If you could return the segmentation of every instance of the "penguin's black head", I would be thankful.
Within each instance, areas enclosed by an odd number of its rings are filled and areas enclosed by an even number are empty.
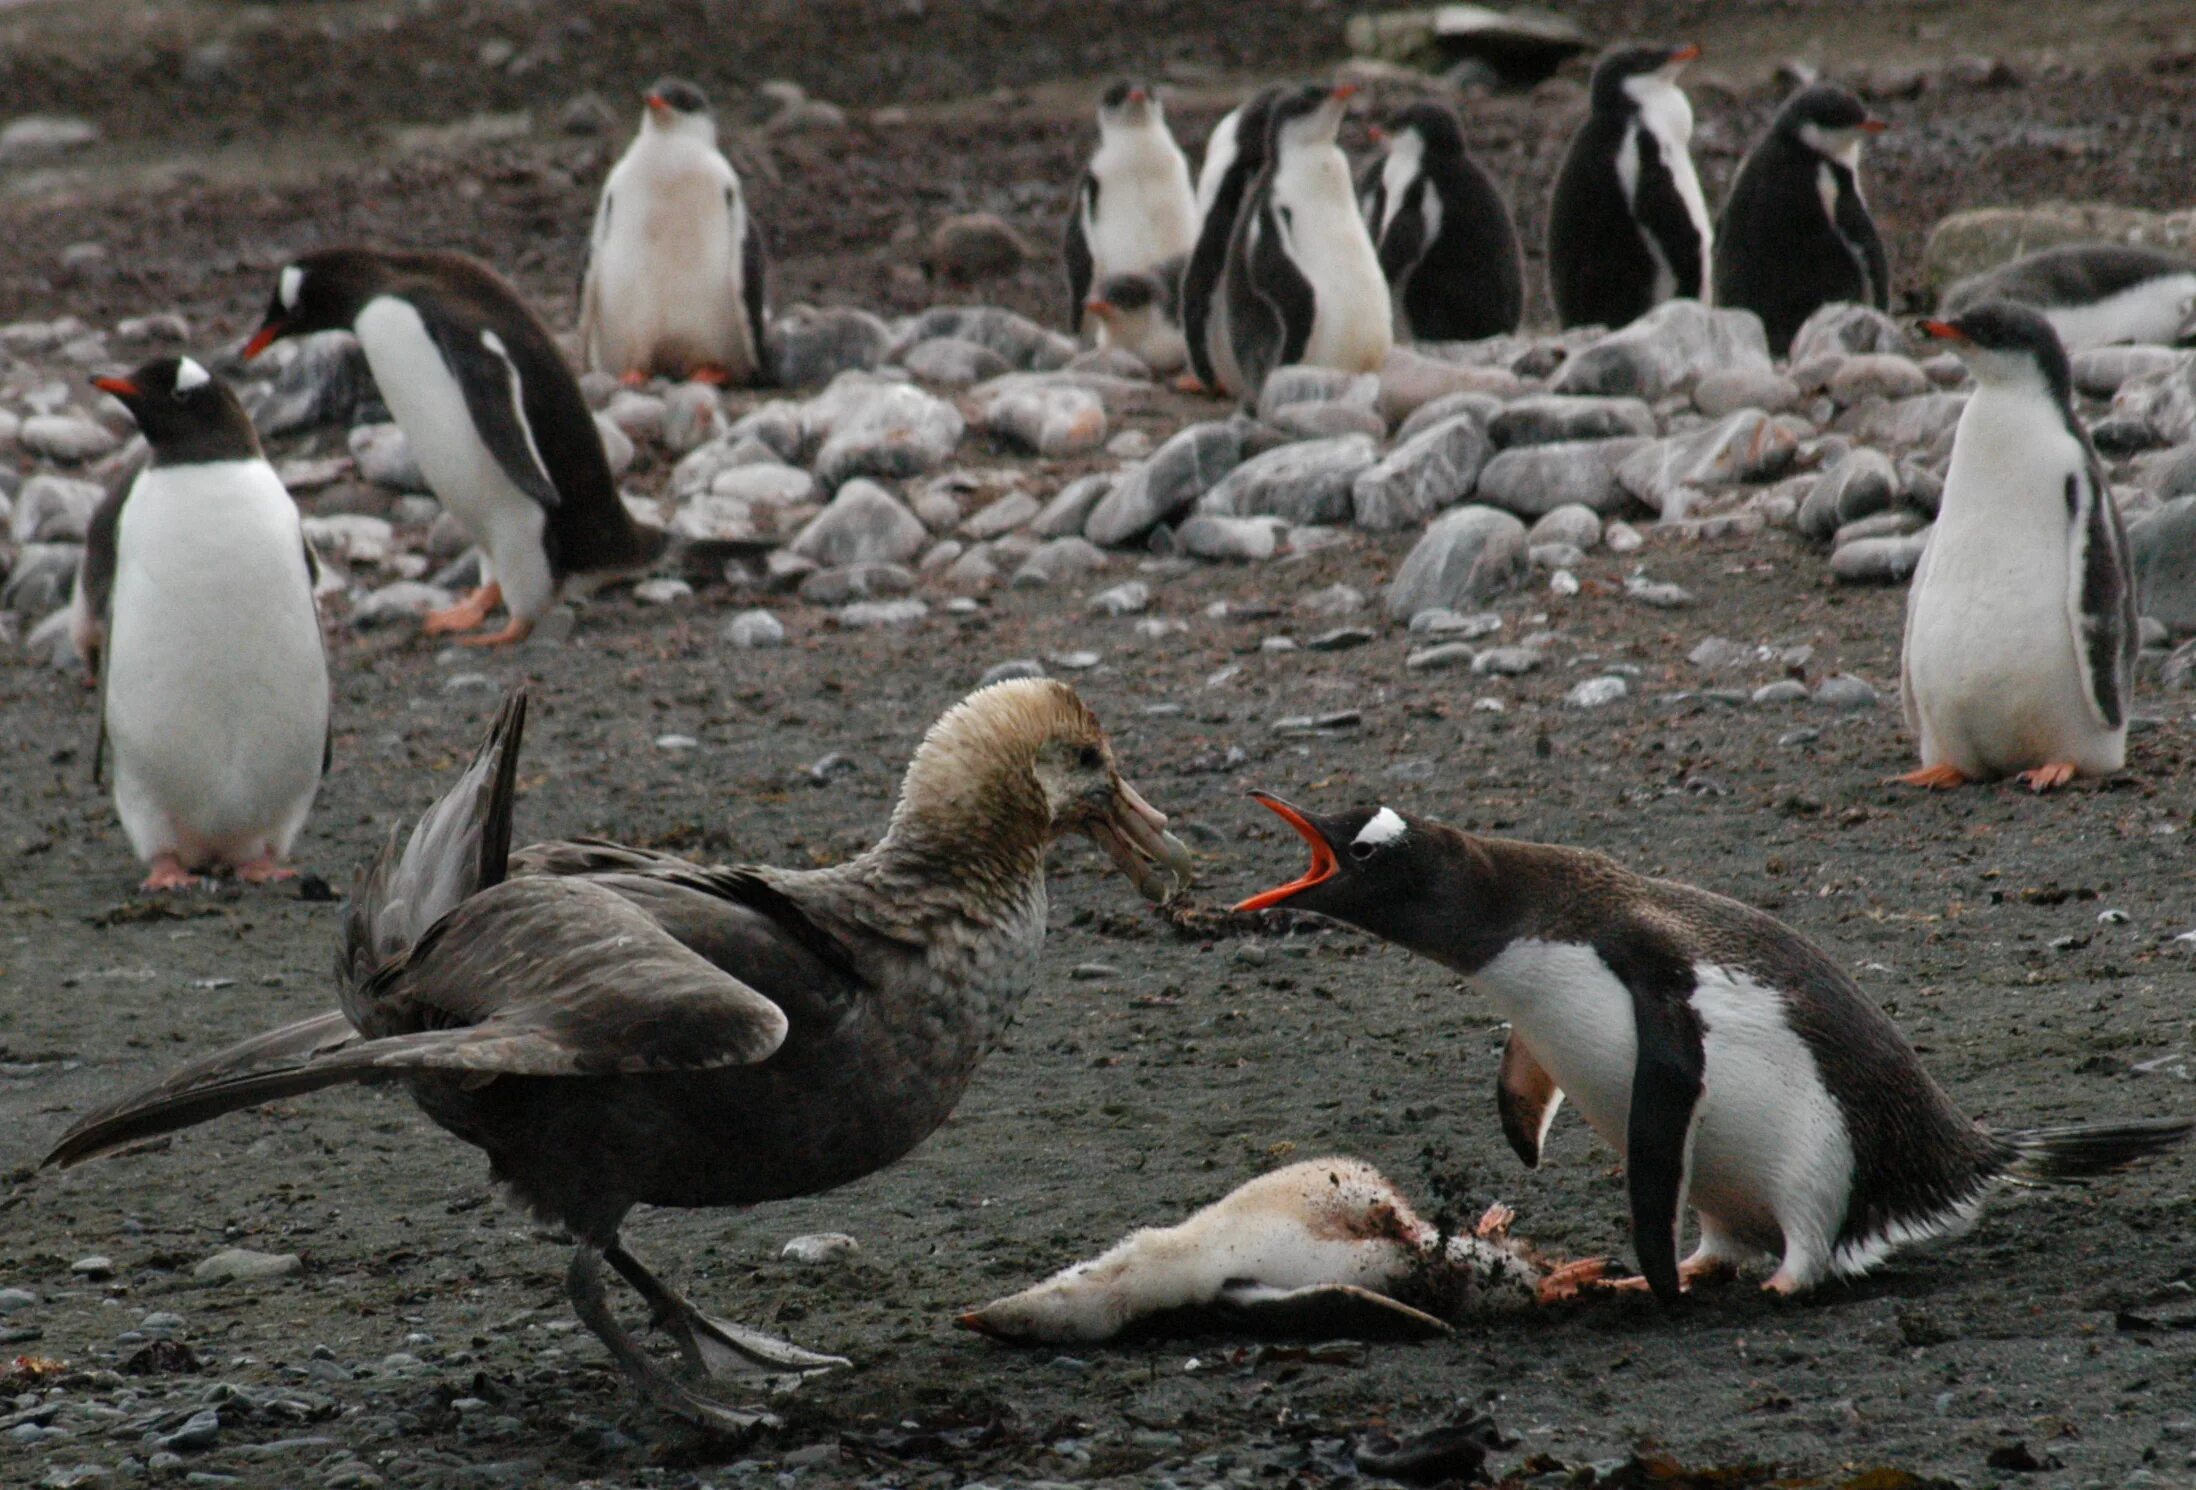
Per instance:
[[[708,118],[714,116],[708,98],[696,84],[674,77],[665,77],[657,81],[644,96],[650,118],[658,123],[670,123],[682,118],[695,117]]]
[[[1980,384],[2004,386],[2040,384],[2063,408],[2071,405],[2071,378],[2067,354],[2049,321],[2034,309],[2003,300],[1991,300],[1975,306],[1948,320],[1922,320],[1920,332],[1959,355]]]
[[[1354,84],[1332,85],[1307,84],[1284,90],[1274,101],[1268,123],[1268,155],[1277,157],[1284,145],[1299,147],[1333,143],[1349,101],[1358,92]]]
[[[1411,134],[1418,136],[1426,157],[1454,157],[1463,155],[1465,147],[1461,127],[1455,113],[1446,105],[1434,100],[1421,100],[1410,105],[1392,117],[1385,130],[1392,137]]]
[[[166,357],[147,362],[125,377],[93,377],[92,385],[116,398],[127,408],[151,445],[155,465],[256,458],[261,453],[254,427],[230,387],[190,357]]]
[[[1101,124],[1139,125],[1148,123],[1160,116],[1162,108],[1155,90],[1141,81],[1125,79],[1113,84],[1102,97],[1099,113]]]
[[[1800,90],[1780,108],[1771,129],[1797,139],[1819,154],[1831,157],[1846,157],[1858,144],[1862,136],[1882,133],[1888,126],[1885,121],[1871,117],[1859,98],[1840,86],[1818,83]]]
[[[1637,111],[1641,102],[1641,88],[1655,81],[1672,87],[1683,68],[1702,54],[1698,44],[1678,46],[1631,46],[1613,49],[1603,55],[1594,68],[1590,84],[1590,108],[1595,114],[1622,115]]]
[[[252,359],[278,339],[347,328],[383,278],[383,261],[368,249],[331,249],[308,254],[282,267],[261,326],[243,348],[243,358]]]

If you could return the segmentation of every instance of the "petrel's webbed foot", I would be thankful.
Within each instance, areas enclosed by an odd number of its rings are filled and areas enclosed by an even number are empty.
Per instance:
[[[780,1421],[768,1411],[734,1405],[708,1396],[682,1376],[658,1363],[617,1321],[607,1303],[599,1265],[603,1253],[588,1243],[577,1245],[567,1276],[568,1295],[581,1322],[595,1333],[645,1398],[662,1410],[716,1432],[743,1438],[762,1428],[775,1427]]]
[[[606,1248],[604,1256],[651,1305],[655,1326],[672,1336],[690,1367],[708,1376],[792,1376],[796,1378],[852,1365],[846,1358],[812,1352],[765,1333],[703,1313],[651,1273],[619,1243]]]

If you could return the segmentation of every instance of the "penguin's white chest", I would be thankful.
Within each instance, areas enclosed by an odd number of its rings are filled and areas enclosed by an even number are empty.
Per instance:
[[[591,365],[613,372],[654,369],[681,372],[698,363],[714,363],[741,377],[751,374],[754,358],[744,304],[742,236],[746,228],[744,203],[734,204],[737,179],[718,151],[701,141],[643,135],[604,185],[607,213],[590,263],[597,314],[588,354]]]
[[[1390,291],[1364,219],[1357,208],[1346,159],[1333,146],[1287,151],[1272,181],[1272,200],[1289,255],[1311,287],[1316,314],[1301,361],[1307,364],[1358,372],[1378,370],[1394,343]]]
[[[286,850],[317,791],[328,720],[329,684],[298,516],[287,491],[263,459],[151,468],[137,479],[118,524],[105,691],[105,722],[114,753],[117,806],[139,855],[181,851],[186,858],[240,860]]]
[[[1163,126],[1111,130],[1092,159],[1090,171],[1099,188],[1095,213],[1085,207],[1084,230],[1092,258],[1094,283],[1112,275],[1147,270],[1168,259],[1189,254],[1195,245],[1199,216],[1186,159]]]
[[[2069,353],[2120,343],[2151,343],[2171,345],[2196,308],[2196,273],[2161,276],[2087,304],[2054,306],[2044,312]]]
[[[1642,239],[1655,266],[1654,299],[1659,302],[1680,292],[1669,248],[1638,219],[1638,200],[1645,153],[1643,142],[1651,143],[1661,169],[1667,172],[1685,210],[1699,248],[1701,279],[1696,295],[1704,305],[1712,300],[1707,268],[1712,252],[1711,218],[1689,150],[1693,124],[1689,101],[1679,88],[1660,82],[1635,94],[1639,107],[1620,144],[1616,164],[1619,182]]]
[[[2119,768],[2125,731],[2107,731],[2097,722],[2081,681],[2072,608],[2076,587],[2067,481],[2086,467],[2086,457],[2049,398],[1986,386],[1975,393],[1960,420],[1941,510],[1924,563],[1917,573],[1904,645],[1905,675],[1926,764],[1948,763],[1971,777],[1994,777],[2060,760],[2097,774]]]

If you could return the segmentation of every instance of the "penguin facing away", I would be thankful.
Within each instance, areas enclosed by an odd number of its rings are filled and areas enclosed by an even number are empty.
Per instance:
[[[2069,354],[2123,342],[2186,346],[2196,342],[2196,260],[2136,245],[2091,242],[2040,250],[1958,282],[1945,293],[1939,313],[1951,318],[1987,301],[2004,300],[2032,307],[2045,317]]]
[[[457,253],[387,251],[347,246],[308,254],[282,269],[263,324],[243,349],[249,359],[280,338],[343,328],[356,334],[380,390],[433,492],[484,552],[483,586],[457,605],[426,617],[426,633],[471,632],[501,603],[510,619],[499,632],[459,636],[460,645],[502,645],[522,640],[567,588],[580,590],[644,571],[665,548],[664,532],[634,522],[619,495],[592,415],[550,332],[507,281],[479,261]]]
[[[252,884],[295,876],[284,862],[317,794],[329,755],[330,686],[314,591],[316,567],[293,500],[265,458],[250,421],[229,386],[187,356],[148,361],[129,375],[91,380],[127,407],[149,442],[151,463],[101,505],[91,526],[72,601],[72,628],[101,683],[101,757],[112,747],[115,806],[133,850],[149,869],[144,890],[188,888],[205,871],[227,871]]]
[[[1235,225],[1250,187],[1264,169],[1271,109],[1286,89],[1270,84],[1222,119],[1207,144],[1198,185],[1199,233],[1181,278],[1180,315],[1191,375],[1200,389],[1214,391],[1241,383],[1228,342],[1225,296],[1221,285]]]
[[[764,374],[766,253],[738,174],[718,148],[716,121],[706,96],[692,83],[666,77],[649,90],[639,133],[607,177],[598,205],[581,292],[580,339],[585,366],[637,384],[656,374],[717,384],[755,384]]]
[[[2035,791],[2048,791],[2076,777],[2109,774],[2124,765],[2128,710],[2139,637],[2127,537],[2102,466],[2072,409],[2069,362],[2047,320],[2029,308],[1991,301],[1949,321],[1925,321],[1923,331],[1961,356],[1977,383],[1957,426],[1939,517],[1910,586],[1902,652],[1902,694],[1908,727],[1918,736],[1922,767],[1899,781],[1938,789],[2015,773]]]
[[[1356,200],[1349,164],[1335,138],[1354,87],[1306,85],[1278,100],[1269,118],[1267,157],[1238,214],[1223,276],[1228,342],[1235,368],[1219,368],[1226,392],[1254,398],[1273,369],[1296,363],[1355,372],[1377,371],[1393,346],[1392,307],[1386,278]]]
[[[1498,187],[1467,151],[1458,119],[1449,107],[1429,99],[1409,106],[1389,125],[1386,155],[1366,168],[1361,199],[1394,303],[1397,338],[1427,341],[1468,341],[1513,332],[1521,321],[1523,298],[1522,256],[1513,219]]]
[[[1822,305],[1847,301],[1884,310],[1888,303],[1888,262],[1883,243],[1861,192],[1857,173],[1863,140],[1886,129],[1850,91],[1818,83],[1794,94],[1778,111],[1766,133],[1744,160],[1715,229],[1714,292],[1717,305],[1753,311],[1763,319],[1771,353],[1783,357],[1801,325]]]
[[[1181,369],[1187,357],[1180,321],[1179,288],[1185,261],[1173,258],[1149,270],[1113,275],[1095,285],[1086,309],[1097,325],[1099,346],[1118,346],[1139,358],[1155,374],[1164,375]]]
[[[1591,75],[1589,115],[1573,136],[1558,173],[1551,202],[1547,242],[1551,297],[1561,324],[1623,326],[1670,297],[1709,298],[1712,232],[1706,203],[1690,153],[1693,111],[1676,78],[1701,50],[1690,44],[1676,48],[1628,47],[1605,54]]]
[[[1898,1247],[1963,1230],[1998,1183],[2062,1181],[2110,1170],[2183,1142],[2196,1122],[2168,1118],[1998,1133],[1969,1121],[1928,1075],[1908,1041],[1833,959],[1786,925],[1743,904],[1690,886],[1637,876],[1596,852],[1475,836],[1383,806],[1316,818],[1262,792],[1253,794],[1308,842],[1313,863],[1299,880],[1245,900],[1238,910],[1285,904],[1359,927],[1454,970],[1512,1023],[1497,1095],[1505,1135],[1523,1160],[1534,1166],[1559,1103],[1567,1099],[1624,1159],[1635,1247],[1646,1285],[1667,1302],[1690,1283],[1759,1256],[1780,1260],[1766,1288],[1785,1295],[1871,1270]],[[1688,1206],[1699,1220],[1699,1246],[1681,1265],[1677,1243]]]
[[[1187,161],[1166,124],[1163,107],[1153,89],[1125,80],[1108,89],[1098,109],[1099,144],[1079,184],[1064,236],[1063,250],[1070,300],[1069,325],[1080,334],[1092,330],[1088,307],[1094,285],[1117,275],[1149,271],[1165,261],[1186,257],[1195,245],[1199,219]]]

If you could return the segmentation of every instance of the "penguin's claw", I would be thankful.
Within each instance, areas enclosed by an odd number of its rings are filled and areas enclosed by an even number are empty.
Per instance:
[[[1936,790],[1953,790],[1964,784],[1967,779],[1956,767],[1942,763],[1923,767],[1916,771],[1888,779],[1885,784],[1897,784]]]
[[[2074,764],[2063,762],[2053,762],[2020,774],[2019,779],[2027,785],[2032,792],[2039,794],[2049,792],[2070,782],[2077,775]]]
[[[483,624],[496,606],[501,603],[502,595],[499,584],[492,583],[475,590],[451,607],[429,613],[423,618],[422,633],[428,635],[474,630]]]
[[[236,878],[244,883],[263,884],[298,878],[298,871],[294,868],[280,863],[270,854],[235,865],[234,871]]]
[[[1496,1201],[1487,1208],[1474,1227],[1474,1235],[1481,1240],[1495,1239],[1506,1235],[1515,1219],[1514,1209]]]
[[[174,854],[163,854],[153,860],[150,873],[140,884],[140,892],[155,893],[196,887],[201,882],[199,877],[189,872]]]
[[[1204,383],[1193,373],[1184,372],[1174,380],[1175,390],[1188,394],[1201,394],[1209,392]]]
[[[1573,1301],[1589,1288],[1620,1287],[1624,1283],[1613,1283],[1606,1278],[1608,1258],[1590,1258],[1570,1262],[1552,1270],[1539,1281],[1536,1291],[1537,1302],[1544,1305]]]
[[[467,634],[456,638],[456,645],[470,647],[492,647],[516,644],[526,639],[533,629],[533,622],[513,617],[504,628],[496,632]]]
[[[729,387],[736,381],[732,373],[721,365],[711,363],[698,365],[690,370],[687,376],[687,381],[715,387]]]

